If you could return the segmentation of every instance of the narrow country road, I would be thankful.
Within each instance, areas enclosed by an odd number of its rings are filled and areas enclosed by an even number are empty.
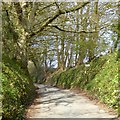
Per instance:
[[[86,97],[81,95],[82,94],[77,94],[68,90],[62,90],[58,88],[54,87],[51,87],[46,85],[40,84],[36,84],[39,88],[37,91],[39,95],[39,96],[32,105],[28,108],[27,113],[27,118],[113,118],[116,116],[114,115],[110,115],[110,113],[109,113],[103,109],[96,105]]]

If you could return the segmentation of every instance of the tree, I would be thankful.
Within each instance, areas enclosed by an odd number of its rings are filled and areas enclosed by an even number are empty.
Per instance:
[[[58,69],[65,69],[65,68],[82,64],[86,61],[90,61],[101,54],[102,52],[106,52],[111,47],[109,43],[116,39],[115,33],[113,37],[112,34],[114,30],[111,29],[111,26],[114,22],[112,18],[117,16],[116,10],[116,4],[95,2],[76,2],[72,3],[52,2],[45,3],[39,2],[40,3],[34,2],[27,2],[19,3],[21,2],[16,3],[3,3],[3,34],[4,51],[7,55],[7,51],[11,51],[9,56],[16,59],[20,61],[23,68],[27,69],[28,60],[32,60],[34,63],[38,71],[43,67],[45,72],[53,64],[58,63]],[[112,37],[114,39],[107,40]]]

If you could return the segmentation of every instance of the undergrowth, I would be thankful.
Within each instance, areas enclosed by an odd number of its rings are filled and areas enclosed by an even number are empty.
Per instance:
[[[27,76],[26,72],[22,69],[21,68],[19,63],[6,57],[3,58],[2,67],[2,92],[3,96],[2,103],[3,115],[3,119],[8,120],[23,120],[24,118],[25,106],[30,102],[28,101],[32,100],[33,96],[35,93],[35,89],[33,85],[32,80]]]

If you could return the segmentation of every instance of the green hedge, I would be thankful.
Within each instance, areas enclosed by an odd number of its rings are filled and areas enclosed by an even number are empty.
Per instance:
[[[88,67],[85,66],[85,64],[83,64],[77,67],[69,69],[65,71],[53,76],[50,81],[52,81],[53,84],[54,82],[57,86],[65,88],[75,88],[75,87],[83,90],[87,90],[91,95],[97,98],[101,101],[107,104],[111,107],[115,108],[117,111],[118,107],[118,104],[117,93],[114,91],[118,90],[118,62],[116,59],[117,55],[116,51],[115,53],[105,56],[100,57],[91,61],[90,66]]]
[[[25,106],[29,103],[35,93],[35,89],[32,82],[28,76],[24,74],[27,73],[23,70],[21,68],[18,62],[17,64],[16,61],[11,60],[7,58],[5,58],[4,60],[3,58],[2,71],[2,88],[3,98],[2,102],[3,106],[3,118],[9,120],[19,120],[24,119]]]
[[[117,97],[118,96],[116,90],[118,90],[118,61],[116,61],[116,53],[108,56],[107,55],[108,59],[107,62],[103,65],[102,69],[91,82],[87,85],[87,89],[96,96],[103,102],[107,104],[111,107],[115,107],[113,108],[118,109],[118,105],[116,104],[118,104]]]

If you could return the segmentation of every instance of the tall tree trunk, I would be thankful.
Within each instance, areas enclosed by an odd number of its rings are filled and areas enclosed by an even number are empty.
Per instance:
[[[64,47],[65,42],[64,38],[65,40],[65,34],[66,33],[62,32],[61,45],[61,61],[62,65],[61,63],[61,69],[63,69],[64,71],[65,66],[65,62],[64,61],[65,57],[64,53],[65,47],[64,49],[65,45]],[[63,28],[64,30],[64,27]]]
[[[47,63],[47,58],[48,60],[47,56],[48,57],[47,53],[48,55],[47,50],[48,50],[47,46],[46,46],[45,45],[44,54],[44,70],[46,74],[47,72],[48,66]],[[46,44],[47,45],[47,42]]]
[[[92,46],[90,46],[89,53],[89,61],[90,61],[94,58],[95,52],[97,50],[95,50],[97,43],[99,35],[99,30],[98,32],[99,24],[99,15],[98,6],[98,2],[94,2],[94,9],[93,13],[96,17],[95,21],[92,23],[91,24],[91,29],[95,31],[95,33],[91,34],[89,39],[91,42]]]
[[[56,45],[57,57],[57,61],[58,65],[57,68],[60,69],[60,67],[61,63],[60,58],[59,46],[59,42],[58,35],[56,35]]]
[[[66,66],[71,67],[72,65],[72,61],[73,49],[73,44],[70,48],[70,53],[68,59],[68,65]]]

